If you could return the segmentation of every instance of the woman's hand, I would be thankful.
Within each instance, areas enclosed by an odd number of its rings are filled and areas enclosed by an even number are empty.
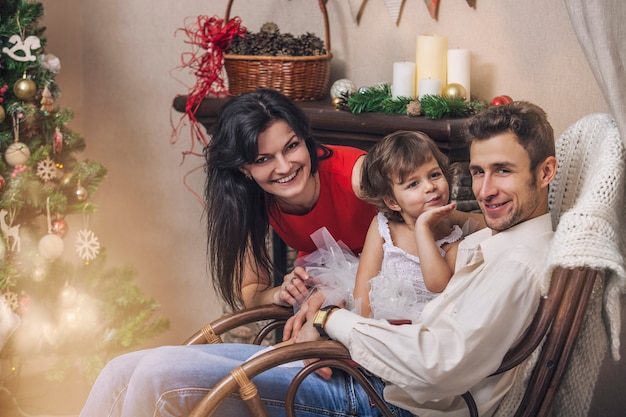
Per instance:
[[[302,303],[309,294],[310,290],[309,286],[312,281],[308,273],[301,267],[297,267],[290,273],[284,276],[284,280],[280,287],[274,294],[274,299],[272,303],[285,306],[296,306]]]

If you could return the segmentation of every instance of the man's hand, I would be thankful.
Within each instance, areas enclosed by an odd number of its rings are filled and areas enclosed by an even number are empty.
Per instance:
[[[283,334],[283,340],[287,340],[291,338],[296,338],[305,322],[312,321],[315,314],[322,305],[325,299],[325,295],[318,291],[314,291],[302,304],[296,314],[289,318],[284,327]]]
[[[313,325],[313,318],[318,311],[316,308],[312,311],[308,309],[311,307],[302,305],[305,310],[306,321],[301,327],[295,338],[295,342],[297,343],[322,340],[318,332]],[[328,367],[316,369],[315,372],[325,380],[329,380],[332,375],[332,369]],[[319,359],[309,359],[304,361],[306,365],[316,361]]]

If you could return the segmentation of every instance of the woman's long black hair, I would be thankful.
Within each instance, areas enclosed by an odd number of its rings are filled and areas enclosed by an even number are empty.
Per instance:
[[[258,136],[275,121],[284,120],[298,137],[304,140],[311,158],[311,176],[317,172],[319,159],[318,148],[326,149],[324,157],[328,157],[330,151],[317,143],[312,137],[308,117],[288,98],[275,90],[261,89],[232,98],[224,105],[213,128],[210,140],[204,151],[206,162],[206,180],[205,195],[208,238],[207,259],[214,287],[229,306],[236,309],[243,303],[241,290],[247,253],[251,250],[253,267],[260,274],[265,274],[271,279],[274,265],[268,252],[266,239],[269,229],[269,218],[268,207],[273,197],[263,191],[255,181],[247,178],[240,170],[242,166],[253,163],[258,156]]]

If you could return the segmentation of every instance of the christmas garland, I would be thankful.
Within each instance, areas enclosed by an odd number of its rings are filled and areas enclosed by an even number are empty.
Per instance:
[[[390,84],[380,84],[380,85],[362,89],[357,93],[348,96],[344,96],[345,104],[344,108],[355,114],[370,112],[377,112],[387,114],[401,114],[413,116],[424,116],[431,119],[466,117],[482,110],[486,107],[485,103],[476,100],[467,102],[460,98],[434,95],[427,95],[419,99],[408,97],[392,97]]]

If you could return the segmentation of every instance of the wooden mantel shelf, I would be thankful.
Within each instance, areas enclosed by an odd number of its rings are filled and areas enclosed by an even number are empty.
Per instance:
[[[467,161],[469,157],[466,145],[459,134],[465,119],[448,119],[434,120],[423,117],[413,117],[402,115],[389,115],[378,113],[371,113],[353,114],[347,111],[335,110],[329,100],[296,102],[309,118],[314,135],[321,142],[333,144],[343,144],[367,149],[388,134],[398,130],[422,131],[430,136],[444,153],[450,158],[451,162],[462,161]],[[195,115],[198,120],[208,131],[215,122],[220,109],[231,98],[208,98],[201,103]],[[173,108],[181,113],[185,111],[186,96],[176,96],[173,102]]]

